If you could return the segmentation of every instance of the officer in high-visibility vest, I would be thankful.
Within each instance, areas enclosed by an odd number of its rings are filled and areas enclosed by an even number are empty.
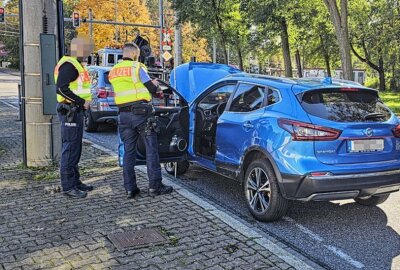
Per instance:
[[[139,137],[142,137],[146,148],[146,162],[149,181],[149,194],[153,196],[171,193],[173,188],[162,183],[161,168],[159,160],[157,137],[155,130],[148,126],[148,119],[153,117],[154,109],[151,102],[152,95],[157,95],[158,84],[156,80],[151,80],[147,72],[146,66],[137,61],[141,51],[135,43],[126,43],[123,49],[123,61],[114,66],[109,74],[109,79],[114,89],[115,101],[119,108],[119,120],[118,125],[120,137],[124,144],[123,171],[124,185],[128,199],[133,198],[140,192],[136,182],[136,177],[134,168],[136,159],[136,148]]]
[[[81,156],[82,147],[83,125],[83,111],[89,108],[91,99],[90,80],[87,69],[81,64],[81,60],[86,56],[90,54],[93,47],[92,43],[87,38],[79,37],[71,40],[71,56],[63,56],[55,67],[54,75],[57,89],[57,102],[58,100],[57,110],[61,125],[62,153],[61,152],[60,171],[61,183],[64,194],[70,197],[77,198],[82,198],[86,197],[88,191],[92,191],[94,187],[81,183],[78,164]]]

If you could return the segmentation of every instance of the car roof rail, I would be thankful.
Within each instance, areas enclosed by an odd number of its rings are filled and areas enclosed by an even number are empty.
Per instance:
[[[271,80],[284,83],[296,84],[296,81],[290,78],[283,77],[279,77],[267,75],[250,73],[243,72],[241,73],[237,73],[228,75],[227,77],[245,77],[249,78],[262,79]]]
[[[363,85],[357,82],[349,80],[339,79],[328,77],[308,77],[304,78],[300,78],[296,79],[300,84],[303,83],[307,83],[311,82],[315,83],[328,84],[344,85],[363,86]],[[327,83],[327,78],[329,78],[331,79],[331,83]]]

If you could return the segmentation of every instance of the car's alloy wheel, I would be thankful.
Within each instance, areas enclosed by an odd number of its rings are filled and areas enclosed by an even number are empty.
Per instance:
[[[184,160],[183,161],[171,162],[165,163],[164,166],[166,172],[172,175],[175,175],[175,163],[177,166],[176,173],[177,175],[181,175],[187,172],[188,168],[189,168],[190,164],[188,161]]]
[[[283,197],[280,192],[276,176],[272,167],[268,160],[264,159],[256,159],[251,162],[246,170],[244,181],[244,193],[249,210],[256,219],[262,221],[274,221],[279,219],[286,214],[288,206],[288,200]]]
[[[247,180],[247,192],[246,196],[250,206],[254,211],[261,214],[265,212],[269,206],[270,196],[271,191],[270,188],[270,183],[267,175],[265,171],[261,168],[256,167],[249,174]]]

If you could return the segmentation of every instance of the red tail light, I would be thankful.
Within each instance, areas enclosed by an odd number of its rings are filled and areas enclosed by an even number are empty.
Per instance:
[[[106,87],[107,88],[99,88],[97,92],[97,97],[100,98],[114,97],[114,93],[110,88]]]
[[[107,90],[103,88],[99,88],[97,92],[97,97],[100,98],[106,98],[108,96],[108,92]]]
[[[310,124],[292,120],[286,119],[279,119],[278,122],[279,126],[290,133],[292,135],[292,139],[296,141],[327,141],[336,140],[340,136],[341,132],[340,130],[318,126]]]
[[[400,138],[400,125],[397,125],[396,127],[392,129],[393,134],[396,138]]]

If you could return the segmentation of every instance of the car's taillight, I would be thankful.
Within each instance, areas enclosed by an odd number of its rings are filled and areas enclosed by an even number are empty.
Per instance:
[[[292,139],[296,141],[325,141],[336,140],[340,136],[341,132],[340,130],[318,126],[310,124],[292,120],[286,119],[279,119],[278,122],[280,127],[287,131],[292,135]]]
[[[393,134],[396,138],[400,138],[400,125],[397,125],[396,127],[392,129]]]
[[[97,97],[100,98],[107,98],[108,94],[108,91],[107,90],[103,88],[99,88],[97,92]]]

